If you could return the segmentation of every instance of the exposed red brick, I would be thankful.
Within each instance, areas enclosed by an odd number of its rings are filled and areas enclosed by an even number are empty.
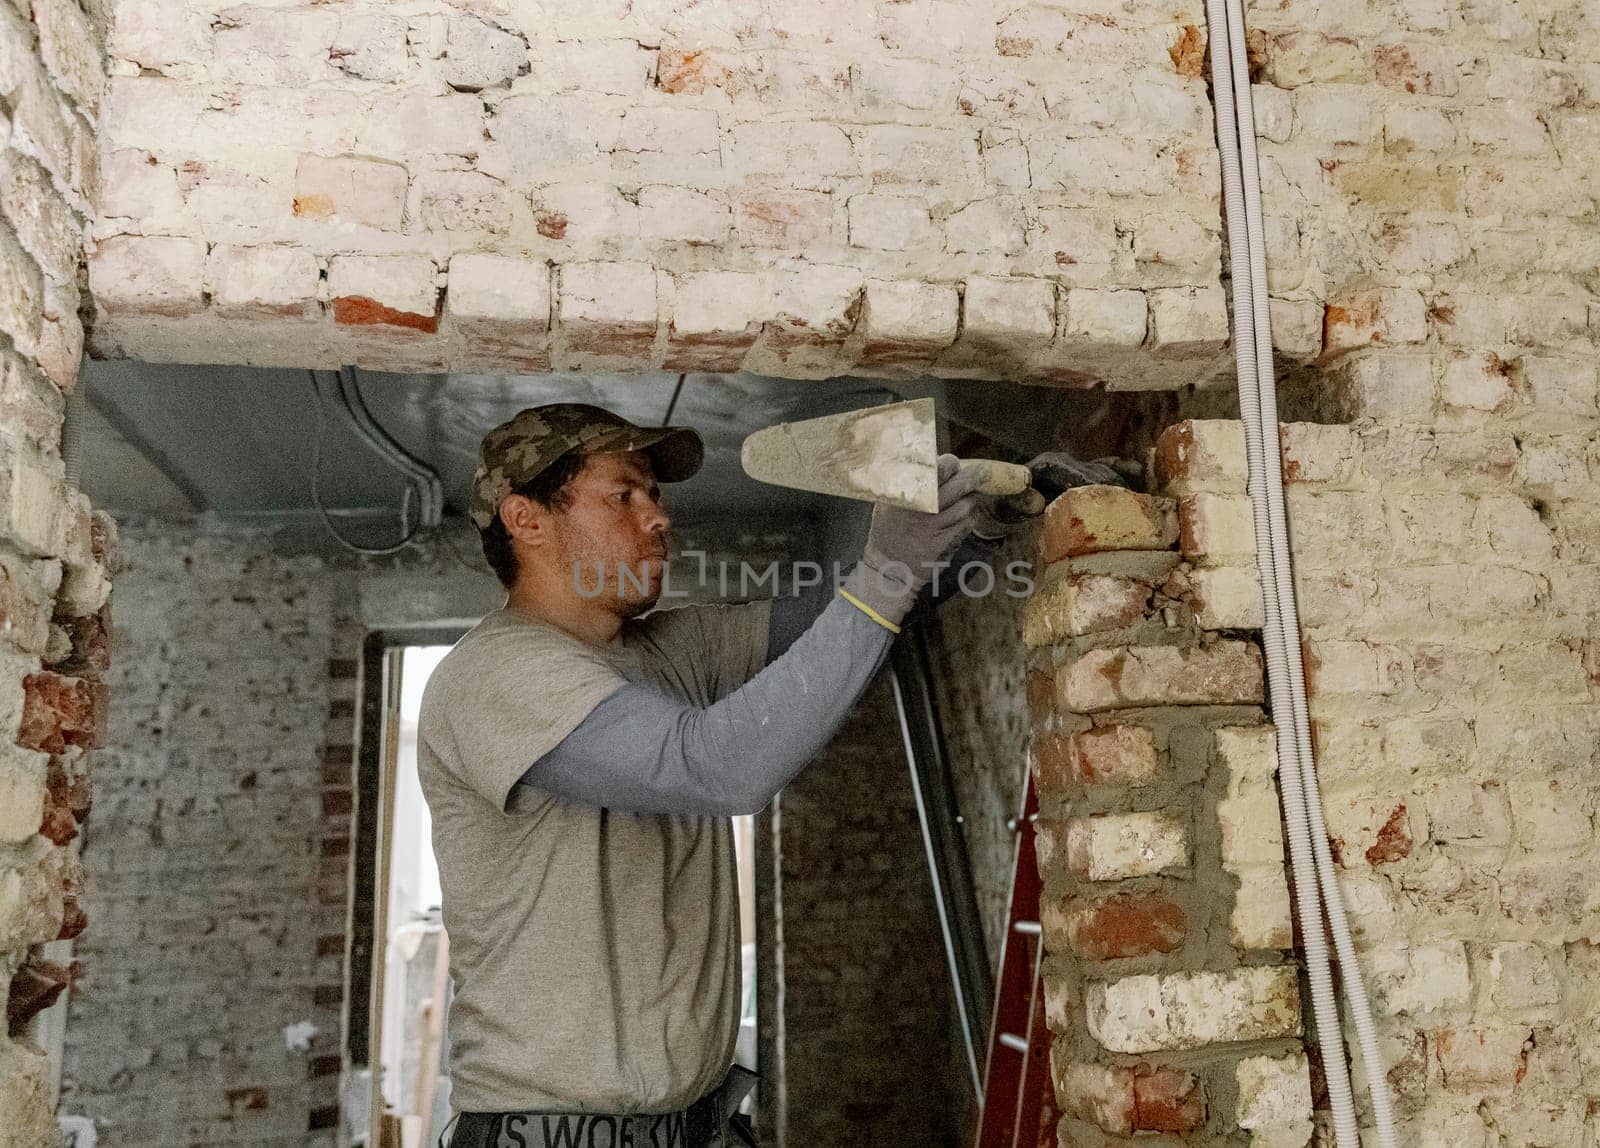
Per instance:
[[[75,897],[69,896],[63,900],[63,919],[56,940],[71,940],[82,934],[87,927],[88,918]]]
[[[297,217],[306,218],[330,218],[334,213],[334,203],[332,197],[326,194],[295,195],[292,205],[293,214]]]
[[[701,94],[722,86],[729,77],[729,70],[714,61],[704,50],[662,48],[658,54],[657,86],[670,94]]]
[[[69,675],[97,679],[103,676],[110,664],[110,607],[108,603],[94,614],[78,617],[57,617],[56,622],[63,627],[71,643],[71,650],[67,658],[53,667],[57,672]]]
[[[1025,689],[1027,706],[1034,722],[1041,722],[1053,712],[1056,689],[1054,675],[1039,671],[1031,671],[1027,673]]]
[[[1115,550],[1168,550],[1176,541],[1176,523],[1170,501],[1112,486],[1084,486],[1068,490],[1046,508],[1040,543],[1040,559],[1047,563],[1069,557]]]
[[[1081,731],[1071,738],[1069,749],[1070,768],[1074,778],[1082,784],[1113,783],[1136,783],[1148,779],[1153,772],[1156,761],[1156,748],[1152,731],[1140,726],[1117,724]]]
[[[78,967],[76,962],[68,965],[31,957],[12,977],[7,1002],[7,1028],[14,1033],[39,1013],[50,1007],[71,984]]]
[[[339,1007],[343,1001],[343,988],[339,985],[323,985],[314,987],[313,1000],[315,1006],[330,1008]]]
[[[1380,312],[1380,299],[1375,293],[1356,297],[1348,306],[1326,304],[1324,320],[1324,357],[1329,357],[1355,346],[1382,341],[1385,329]]]
[[[1162,1067],[1140,1066],[1134,1069],[1134,1131],[1147,1131],[1181,1133],[1192,1131],[1204,1123],[1206,1112],[1204,1092],[1195,1077],[1188,1072]]]
[[[1070,734],[1058,731],[1047,734],[1039,735],[1034,738],[1030,748],[1034,770],[1035,784],[1041,796],[1063,794],[1075,792],[1077,788],[1070,762]]]
[[[83,678],[60,674],[47,670],[28,675],[24,680],[24,707],[16,742],[22,746],[54,754],[63,752],[69,745],[90,749],[99,743],[104,717],[104,688]]]
[[[1169,55],[1178,74],[1195,78],[1201,77],[1205,72],[1206,50],[1206,40],[1196,25],[1189,24],[1183,26],[1176,40],[1168,49]]]
[[[269,1107],[269,1103],[267,1089],[260,1087],[249,1087],[228,1090],[225,1094],[230,1112],[247,1111],[263,1111]]]
[[[335,323],[344,326],[382,325],[413,329],[428,333],[436,332],[439,324],[438,311],[426,315],[393,309],[366,296],[342,296],[333,301]]]
[[[1068,944],[1080,956],[1095,960],[1109,960],[1172,952],[1182,944],[1186,936],[1186,919],[1182,908],[1164,892],[1142,894],[1122,893],[1072,903],[1067,910],[1066,925]]]
[[[352,791],[348,789],[340,790],[324,790],[322,797],[322,808],[325,816],[336,816],[348,814],[353,810],[353,804]]]
[[[1260,81],[1265,71],[1271,44],[1271,39],[1267,32],[1258,28],[1252,28],[1245,31],[1248,77],[1252,83]]]
[[[1400,860],[1410,855],[1413,843],[1410,833],[1404,804],[1400,804],[1393,811],[1378,833],[1375,843],[1365,851],[1369,864],[1375,865]]]
[[[80,772],[69,773],[59,758],[51,758],[45,777],[45,815],[37,830],[56,844],[62,847],[78,835],[78,823],[87,818],[90,811],[90,780]]]
[[[558,211],[541,211],[536,214],[535,220],[536,228],[541,235],[547,238],[557,240],[564,239],[569,225],[569,219],[565,214]]]

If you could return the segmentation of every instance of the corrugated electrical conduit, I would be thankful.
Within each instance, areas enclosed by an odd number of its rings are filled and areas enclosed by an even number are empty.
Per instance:
[[[1283,495],[1281,453],[1268,302],[1258,159],[1245,42],[1242,0],[1207,0],[1212,76],[1229,247],[1238,389],[1245,432],[1258,567],[1265,608],[1263,639],[1270,703],[1275,724],[1280,783],[1301,936],[1338,1148],[1361,1148],[1327,941],[1331,934],[1341,970],[1340,980],[1356,1033],[1379,1148],[1396,1148],[1391,1100],[1370,1006],[1358,964],[1327,837],[1310,738],[1297,609]]]

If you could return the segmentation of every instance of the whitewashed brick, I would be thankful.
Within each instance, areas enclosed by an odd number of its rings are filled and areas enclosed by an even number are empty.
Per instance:
[[[771,292],[765,276],[735,272],[713,271],[676,275],[665,369],[684,371],[734,371],[740,369],[746,355],[760,332],[762,319],[770,310]]]
[[[1151,345],[1165,357],[1177,359],[1208,358],[1220,351],[1227,343],[1229,331],[1224,293],[1220,286],[1198,288],[1190,287],[1156,289],[1149,292]]]
[[[1228,973],[1206,972],[1137,976],[1106,984],[1090,984],[1085,1002],[1089,1031],[1102,1046],[1114,1052],[1137,1054],[1198,1048],[1217,1043],[1295,1036],[1300,1032],[1300,1007],[1297,978],[1292,966],[1265,966],[1236,969]]]
[[[651,265],[627,262],[579,262],[559,267],[558,346],[561,362],[570,367],[581,367],[600,361],[636,362],[647,355],[655,337],[658,323],[657,277]]]
[[[855,247],[899,251],[922,247],[931,241],[933,233],[926,202],[918,198],[876,194],[852,196],[847,205],[850,244]]]
[[[1256,551],[1255,538],[1255,517],[1252,503],[1248,497],[1221,495],[1201,492],[1179,500],[1180,548],[1185,556],[1198,564],[1211,566],[1232,565],[1248,566],[1253,564]]]
[[[1008,349],[1046,346],[1055,333],[1055,292],[1052,284],[1045,280],[1027,279],[970,278],[964,285],[962,312],[962,342],[980,346],[1000,346]]]
[[[1264,787],[1223,799],[1217,806],[1217,816],[1221,830],[1221,857],[1223,868],[1231,872],[1238,872],[1251,865],[1282,865],[1285,855],[1277,795],[1271,787]]]
[[[432,331],[437,325],[439,295],[436,267],[430,259],[417,256],[345,256],[333,256],[329,261],[327,283],[337,324],[356,327],[374,325]]]
[[[0,750],[0,843],[15,845],[26,841],[38,832],[44,811],[46,770],[49,755],[18,746],[8,745]]]
[[[1144,293],[1134,290],[1105,290],[1074,288],[1066,293],[1063,338],[1071,345],[1137,347],[1143,342],[1147,328],[1148,306]]]
[[[484,172],[513,184],[553,183],[598,166],[617,144],[622,127],[623,111],[579,95],[561,94],[550,96],[517,93],[498,102],[493,116],[482,124],[482,104],[468,93],[436,98],[439,112],[449,111],[442,101],[464,101],[473,107],[469,130],[465,106],[460,104],[459,122],[451,125],[435,118],[430,133],[434,138],[408,140],[409,150],[453,152],[471,138],[472,155],[483,149],[477,166]],[[419,116],[437,116],[433,108],[422,106],[406,111]],[[485,127],[491,140],[484,142],[481,135]]]
[[[1206,630],[1233,629],[1260,629],[1264,624],[1264,607],[1258,574],[1253,567],[1227,565],[1227,567],[1192,569],[1187,578],[1197,625]]]
[[[32,159],[11,151],[0,152],[0,216],[9,221],[20,244],[52,281],[63,284],[75,282],[79,255],[83,244],[82,226],[72,210],[54,189],[46,172]]]
[[[1292,300],[1273,298],[1269,300],[1269,321],[1271,325],[1273,346],[1278,354],[1292,361],[1308,362],[1316,357],[1322,349],[1324,308],[1316,300]]]
[[[509,82],[527,69],[527,44],[523,38],[472,16],[459,16],[448,19],[447,44],[441,67],[441,76],[453,88],[464,91],[475,91]]]
[[[901,183],[951,185],[959,186],[979,183],[981,170],[976,133],[951,129],[888,125],[876,125],[865,128],[860,137],[861,162],[866,174],[878,184]]]
[[[1129,814],[1107,814],[1074,819],[1068,823],[1066,848],[1068,867],[1083,880],[1102,881],[1149,875],[1169,870],[1183,870],[1189,866],[1189,841],[1187,824],[1173,813],[1133,813]]]
[[[179,238],[121,235],[100,241],[88,261],[91,290],[98,305],[109,313],[149,314],[176,317],[198,313],[204,309],[203,287],[207,246],[203,240]]]
[[[1134,255],[1140,263],[1157,264],[1171,269],[1193,271],[1204,275],[1217,266],[1220,256],[1220,241],[1214,226],[1208,227],[1194,219],[1179,215],[1165,214],[1141,219],[1134,234]]]
[[[921,369],[954,341],[958,333],[960,301],[955,286],[906,281],[871,280],[867,283],[862,320],[864,339],[857,365],[859,369],[892,371]]]
[[[96,115],[103,82],[103,70],[99,48],[100,38],[83,9],[71,0],[36,0],[32,5],[34,24],[38,30],[40,55],[58,89],[72,100],[84,114],[92,119]]]
[[[482,254],[455,255],[449,265],[446,307],[454,332],[471,344],[475,355],[527,371],[550,369],[548,339],[551,308],[550,267],[543,262]]]
[[[1292,947],[1294,934],[1291,903],[1286,873],[1281,862],[1276,864],[1244,866],[1234,874],[1238,881],[1233,908],[1230,915],[1230,945],[1241,950],[1287,949]]]
[[[641,238],[650,241],[681,242],[700,245],[721,243],[727,239],[731,226],[731,212],[727,203],[714,193],[664,185],[656,185],[640,189],[637,199],[639,233]]]
[[[640,238],[640,206],[625,198],[613,187],[607,184],[583,182],[557,184],[537,190],[531,196],[536,232],[546,239],[582,247],[624,242]]]
[[[379,13],[350,12],[342,15],[329,49],[329,63],[338,71],[357,78],[389,83],[405,80],[417,68],[408,51],[408,26],[405,20]]]
[[[300,158],[295,175],[294,215],[309,219],[332,219],[388,230],[399,230],[403,222],[408,183],[407,169],[398,164],[352,156],[330,157],[307,155]]]
[[[1499,1008],[1512,1011],[1542,1010],[1558,1004],[1562,997],[1561,981],[1547,946],[1529,942],[1507,942],[1494,945],[1489,951],[1485,964],[1491,997]]]
[[[614,39],[563,40],[551,46],[547,59],[541,61],[540,76],[559,90],[576,90],[613,95],[638,96],[649,86],[656,69],[656,53],[634,40]]]
[[[1413,152],[1446,152],[1456,145],[1457,131],[1455,123],[1438,108],[1433,106],[1396,105],[1386,110],[1384,121],[1384,136],[1388,149],[1398,154]]]
[[[995,254],[1014,255],[1020,253],[1025,245],[1025,221],[1018,201],[1009,197],[995,197],[974,202],[949,215],[944,221],[945,249],[953,253]]]
[[[780,181],[784,186],[802,189],[826,189],[856,172],[857,162],[849,137],[837,124],[801,123],[784,124],[780,131],[767,124],[748,124],[735,127],[729,137],[730,170],[743,180]]]
[[[65,545],[67,491],[59,477],[28,458],[14,454],[4,460],[0,476],[5,484],[3,504],[4,518],[0,523],[0,533],[26,556],[40,558],[59,556]]]
[[[802,378],[826,377],[844,370],[843,353],[861,313],[865,286],[859,273],[847,268],[818,266],[773,273],[774,309],[746,362],[746,369]]]
[[[1235,1119],[1240,1127],[1251,1131],[1288,1126],[1303,1127],[1308,1139],[1311,1131],[1312,1099],[1308,1062],[1304,1054],[1296,1053],[1282,1058],[1260,1056],[1243,1058],[1234,1069],[1240,1095]]]
[[[1466,1005],[1472,993],[1466,947],[1458,941],[1427,944],[1410,944],[1376,949],[1368,956],[1373,989],[1392,1015],[1425,1015]]]
[[[206,278],[215,312],[224,317],[245,319],[276,317],[306,318],[319,313],[317,298],[320,282],[320,269],[314,255],[307,249],[283,246],[243,247],[219,244],[212,249],[207,263]]]
[[[173,168],[158,161],[154,155],[141,149],[119,149],[101,158],[104,190],[97,206],[102,217],[122,217],[150,222],[172,219],[182,211],[183,203]]]

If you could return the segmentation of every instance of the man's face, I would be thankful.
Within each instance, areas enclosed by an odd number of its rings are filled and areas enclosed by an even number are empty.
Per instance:
[[[620,617],[631,618],[648,611],[659,600],[667,555],[667,534],[671,521],[663,506],[648,455],[639,451],[589,455],[566,489],[571,502],[552,512],[549,557],[580,593],[613,609]]]

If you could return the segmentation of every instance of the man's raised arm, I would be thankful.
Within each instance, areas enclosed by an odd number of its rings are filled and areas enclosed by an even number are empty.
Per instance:
[[[915,603],[929,572],[970,530],[978,496],[972,490],[972,473],[958,470],[953,459],[941,465],[940,510],[934,514],[877,506],[863,556],[837,593],[831,593],[814,621],[756,676],[709,707],[687,705],[650,686],[628,683],[601,702],[556,746],[533,763],[521,781],[568,801],[639,813],[730,816],[759,810],[824,747],[881,667],[898,626]]]

